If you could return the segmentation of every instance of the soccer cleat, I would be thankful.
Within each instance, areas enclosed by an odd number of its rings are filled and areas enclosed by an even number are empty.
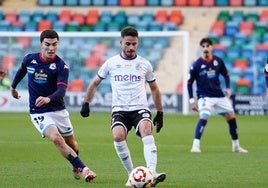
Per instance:
[[[160,174],[156,174],[153,181],[151,185],[151,187],[156,187],[157,184],[164,181],[166,178],[166,174],[164,173],[158,173]]]
[[[194,153],[201,153],[201,151],[199,147],[195,146],[194,145],[191,149],[191,152]]]
[[[242,153],[248,153],[248,150],[245,149],[240,146],[235,146],[237,147],[233,147],[232,150],[233,152]]]
[[[96,174],[87,167],[84,167],[82,172],[85,180],[87,182],[92,182],[95,177],[96,179]]]
[[[74,178],[78,180],[80,179],[80,174],[81,174],[79,170],[80,169],[74,168],[73,167],[72,173]]]

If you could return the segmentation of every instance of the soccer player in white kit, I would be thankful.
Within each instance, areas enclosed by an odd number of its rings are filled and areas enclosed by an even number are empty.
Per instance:
[[[201,153],[200,144],[200,140],[203,133],[208,120],[213,110],[224,117],[229,126],[229,130],[232,140],[232,152],[247,153],[248,151],[240,146],[238,138],[236,116],[235,118],[235,113],[229,98],[231,95],[229,74],[224,63],[222,59],[212,54],[213,47],[212,42],[209,38],[204,38],[200,41],[200,45],[202,52],[202,56],[197,59],[190,68],[188,82],[188,93],[190,98],[189,102],[191,107],[193,111],[198,111],[200,117],[195,130],[195,135],[192,147],[190,152]],[[222,91],[220,84],[219,77],[221,75],[224,77],[226,88],[225,92]],[[194,98],[192,85],[196,80],[197,90],[197,96],[198,102],[197,104]]]
[[[155,187],[159,182],[163,182],[166,177],[165,173],[156,173],[157,157],[157,148],[155,144],[154,136],[152,135],[153,123],[156,127],[156,132],[160,131],[163,125],[163,111],[160,91],[156,82],[150,62],[144,58],[136,54],[136,52],[138,45],[138,31],[132,27],[126,27],[121,32],[121,38],[120,42],[121,46],[121,53],[110,58],[101,66],[96,77],[91,82],[88,87],[82,107],[80,112],[83,117],[89,116],[90,110],[89,105],[101,81],[109,77],[111,81],[112,93],[112,118],[111,127],[114,140],[114,147],[122,163],[129,175],[134,168],[129,149],[126,140],[128,132],[134,127],[137,136],[141,138],[144,148],[143,147],[145,161],[147,166],[154,174],[154,180],[151,187]],[[151,117],[151,113],[148,105],[145,86],[146,82],[148,83],[151,90],[152,96],[157,112],[156,116],[152,122]],[[126,186],[130,186],[129,181],[127,181]]]

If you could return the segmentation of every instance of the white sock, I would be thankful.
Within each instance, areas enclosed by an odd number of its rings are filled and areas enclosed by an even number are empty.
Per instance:
[[[238,138],[237,140],[232,140],[232,146],[233,148],[238,147],[240,146]]]
[[[193,147],[197,147],[200,148],[200,139],[196,139],[196,137],[193,141]]]
[[[142,138],[142,140],[144,148],[144,157],[148,168],[154,173],[156,173],[157,156],[157,149],[155,143],[154,137],[151,135],[150,135]]]
[[[124,167],[128,173],[129,175],[133,169],[133,165],[129,149],[125,140],[124,141],[118,142],[114,142],[114,145],[116,152],[118,155]]]

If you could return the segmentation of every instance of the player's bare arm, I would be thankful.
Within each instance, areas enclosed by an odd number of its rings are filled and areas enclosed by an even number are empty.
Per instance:
[[[11,94],[14,98],[18,99],[22,96],[19,96],[18,91],[15,89],[11,87]]]
[[[96,77],[92,80],[87,89],[87,93],[86,91],[84,102],[88,102],[87,103],[91,102],[91,101],[93,97],[96,92],[97,88],[101,82],[103,80],[101,79],[97,76],[94,76]]]
[[[155,81],[150,83],[149,84],[151,91],[152,97],[155,104],[155,106],[157,110],[158,111],[163,112],[162,102],[161,98],[161,94],[158,86],[156,82]]]

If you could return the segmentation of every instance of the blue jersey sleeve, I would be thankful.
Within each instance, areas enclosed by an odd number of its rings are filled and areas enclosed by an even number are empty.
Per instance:
[[[15,89],[20,82],[25,76],[27,73],[26,63],[25,60],[29,55],[27,55],[23,58],[23,62],[22,62],[20,67],[17,71],[11,85],[11,87]]]
[[[268,89],[268,61],[267,61],[265,66],[264,73],[266,86]]]

